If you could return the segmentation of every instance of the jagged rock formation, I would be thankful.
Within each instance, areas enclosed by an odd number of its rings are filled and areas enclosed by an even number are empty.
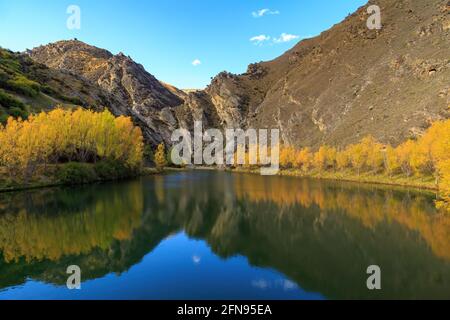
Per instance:
[[[32,58],[52,68],[68,70],[80,74],[116,96],[143,125],[149,142],[169,141],[171,130],[179,126],[192,127],[193,120],[203,120],[207,126],[223,128],[228,127],[280,128],[283,142],[300,146],[316,146],[326,143],[339,146],[354,142],[369,134],[384,142],[397,143],[419,134],[434,120],[449,117],[448,107],[450,100],[450,3],[446,0],[378,0],[370,2],[339,24],[315,38],[304,40],[275,60],[250,65],[246,73],[239,76],[224,72],[218,75],[205,90],[184,92],[158,81],[130,59],[121,54],[114,56],[107,51],[92,47],[78,41],[65,41],[34,49],[29,53]],[[383,29],[370,31],[365,24],[368,18],[367,6],[376,3],[381,9]]]
[[[96,84],[104,90],[114,95],[119,103],[111,108],[122,114],[132,115],[137,122],[143,127],[147,140],[154,144],[163,140],[170,141],[170,132],[178,126],[170,109],[183,103],[183,101],[176,93],[182,94],[176,88],[163,84],[145,70],[142,65],[136,63],[130,58],[121,53],[113,55],[108,51],[91,46],[77,40],[62,41],[36,48],[28,52],[33,59],[52,68],[69,71],[82,76],[91,82]]]

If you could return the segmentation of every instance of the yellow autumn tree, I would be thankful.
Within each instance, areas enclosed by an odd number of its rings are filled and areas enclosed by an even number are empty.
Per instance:
[[[360,141],[367,155],[367,163],[368,168],[377,173],[383,170],[384,160],[384,146],[376,141],[374,137],[369,136]]]
[[[350,156],[348,151],[347,150],[343,150],[336,153],[336,165],[338,170],[343,170],[347,169],[350,165]]]
[[[162,170],[167,166],[167,161],[165,151],[165,147],[164,143],[162,143],[158,145],[158,146],[154,156],[154,161],[157,169],[161,171]]]
[[[306,171],[310,170],[312,163],[313,156],[310,148],[304,148],[298,151],[297,151],[295,156],[294,163],[294,167]]]
[[[0,165],[6,168],[7,172],[9,175],[10,179],[13,179],[19,175],[21,171],[20,168],[21,159],[19,157],[20,152],[18,143],[19,137],[22,127],[22,121],[20,118],[16,120],[11,117],[7,120],[6,126],[1,128],[0,135]]]
[[[412,140],[408,140],[396,148],[396,152],[399,164],[402,171],[407,177],[411,176],[413,172],[413,167],[411,163],[412,155],[414,151],[415,145],[413,141]]]
[[[445,144],[448,132],[449,120],[445,121],[439,121],[432,124],[432,125],[417,142],[412,158],[412,165],[416,171],[426,174],[434,174],[437,179],[439,174],[438,170],[439,162],[443,162],[443,154],[447,152],[444,151],[446,149]]]
[[[356,169],[356,170],[358,174],[359,175],[366,164],[367,159],[367,155],[364,148],[362,144],[356,144],[354,145],[350,145],[347,149],[348,154],[349,153],[350,157],[350,161],[352,168]]]
[[[321,146],[318,151],[314,154],[313,163],[314,167],[320,171],[326,169],[327,159],[327,147],[325,146]]]
[[[431,156],[430,156],[436,167],[439,187],[440,196],[446,202],[446,206],[450,211],[450,119],[445,121],[437,122],[432,126],[428,132],[431,132],[432,135],[439,138],[433,139],[430,150]],[[425,139],[427,138],[425,134]]]
[[[327,147],[326,152],[326,164],[328,168],[332,168],[334,170],[336,169],[337,153],[337,152],[336,148],[332,147]]]
[[[118,161],[132,169],[138,168],[142,164],[143,144],[143,138],[140,129],[134,126],[130,118],[126,117],[115,118],[108,110],[98,113],[86,109],[66,110],[58,108],[53,111],[32,115],[26,120],[9,118],[5,126],[0,126],[0,166],[5,167],[11,179],[27,182],[32,178],[38,168],[63,161],[92,162],[97,160],[108,159]]]
[[[400,161],[397,152],[393,147],[389,145],[389,146],[386,147],[385,154],[384,162],[385,170],[390,176],[400,171],[401,167]]]
[[[296,151],[294,147],[285,145],[280,148],[280,166],[283,168],[290,168],[294,167],[296,155]]]
[[[338,151],[334,148],[326,145],[321,145],[317,152],[313,153],[309,148],[297,149],[292,146],[286,145],[280,147],[280,167],[286,169],[293,168],[302,170],[306,174],[314,174],[313,170],[323,171],[332,169],[343,171],[352,171],[359,175],[363,172],[368,172],[372,174],[387,174],[391,176],[395,174],[402,174],[407,177],[417,174],[428,176],[434,175],[439,186],[441,198],[450,203],[450,120],[435,122],[417,141],[408,140],[395,148],[389,144],[385,145],[379,142],[372,136],[365,137],[358,143],[347,146],[345,149]],[[248,164],[249,154],[239,147],[235,155],[235,161],[240,152],[245,160],[245,167],[250,168]]]

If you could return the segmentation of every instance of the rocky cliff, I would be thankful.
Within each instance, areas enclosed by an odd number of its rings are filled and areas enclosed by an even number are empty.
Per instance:
[[[222,73],[215,78],[205,92],[191,95],[187,103],[193,115],[201,114],[202,106],[206,106],[206,110],[213,110],[220,123],[226,126],[259,127],[276,127],[281,129],[284,142],[302,146],[315,146],[326,143],[339,146],[354,142],[369,134],[384,142],[397,143],[421,133],[434,120],[449,117],[448,108],[450,100],[450,2],[442,0],[376,0],[361,8],[344,21],[317,37],[302,41],[276,60],[250,65],[246,73],[241,75]],[[367,9],[371,3],[381,6],[382,30],[369,30],[365,24],[369,16]]]
[[[118,104],[109,107],[123,114],[131,115],[143,129],[148,142],[155,144],[163,140],[170,141],[170,132],[177,127],[176,121],[173,117],[171,109],[183,103],[182,99],[177,95],[179,91],[175,88],[160,82],[145,70],[142,65],[135,62],[129,57],[121,53],[114,55],[105,50],[91,46],[77,40],[62,41],[36,48],[28,52],[31,58],[38,62],[46,65],[50,68],[69,71],[74,74],[80,75],[116,97]]]
[[[277,59],[250,65],[246,73],[235,75],[225,72],[219,74],[205,90],[186,93],[171,86],[158,81],[141,66],[122,54],[115,56],[108,52],[77,41],[63,41],[34,49],[28,53],[35,60],[53,68],[66,70],[80,75],[112,94],[121,102],[117,109],[130,112],[143,128],[149,141],[153,143],[163,140],[168,141],[172,130],[178,126],[191,127],[194,120],[202,120],[210,127],[280,128],[283,141],[299,146],[315,146],[326,143],[339,146],[354,142],[369,134],[384,142],[398,143],[406,138],[418,135],[434,120],[449,117],[448,107],[450,100],[450,3],[446,0],[374,0],[317,37],[302,41]],[[382,30],[369,30],[365,24],[368,18],[367,7],[372,3],[381,6]]]

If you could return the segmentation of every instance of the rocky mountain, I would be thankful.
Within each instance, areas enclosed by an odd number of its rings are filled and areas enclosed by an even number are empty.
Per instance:
[[[369,134],[384,142],[398,143],[409,137],[420,134],[433,120],[449,117],[448,107],[450,103],[450,2],[446,0],[376,0],[361,8],[342,22],[317,37],[302,41],[293,48],[275,60],[250,65],[245,74],[235,75],[224,72],[218,75],[204,92],[190,94],[185,107],[195,116],[201,116],[226,126],[280,128],[284,142],[301,146],[315,146],[326,143],[339,146],[354,142]],[[381,7],[382,30],[369,30],[366,24],[368,17],[367,9],[372,3]]]
[[[95,110],[101,110],[106,106],[119,106],[119,101],[112,95],[80,76],[66,71],[48,68],[47,66],[35,62],[25,55],[0,48],[0,122],[4,123],[9,116],[22,117],[26,117],[29,113],[52,109],[57,105],[60,105],[68,107],[79,106],[89,107]],[[114,110],[118,113],[126,111],[125,106],[123,110]]]
[[[114,55],[105,50],[91,46],[77,40],[62,41],[36,48],[27,52],[33,60],[44,64],[53,69],[64,70],[80,75],[92,83],[97,85],[104,90],[114,95],[119,102],[119,106],[111,106],[111,108],[118,110],[122,113],[131,115],[140,123],[149,142],[154,144],[163,140],[170,140],[170,133],[176,126],[176,121],[171,115],[170,109],[183,103],[183,101],[177,94],[182,92],[177,89],[162,83],[144,69],[142,65],[136,63],[129,57],[121,53]]]
[[[90,46],[79,41],[63,41],[37,48],[27,52],[31,58],[53,69],[63,70],[81,76],[115,97],[119,104],[110,107],[125,114],[131,114],[143,128],[149,142],[170,141],[170,131],[181,126],[191,128],[194,120],[203,120],[209,127],[280,128],[284,142],[300,146],[317,146],[323,143],[339,146],[354,142],[369,134],[384,142],[398,143],[406,138],[418,135],[434,120],[449,117],[450,87],[450,2],[446,0],[376,0],[361,8],[340,23],[316,37],[302,41],[277,59],[250,65],[244,74],[236,75],[225,72],[219,74],[204,91],[183,91],[158,81],[141,66],[123,54],[113,55],[108,51]],[[369,30],[366,24],[368,17],[367,6],[375,4],[381,8],[382,30]]]

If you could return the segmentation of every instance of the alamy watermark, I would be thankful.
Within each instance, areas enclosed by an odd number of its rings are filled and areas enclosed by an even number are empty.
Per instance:
[[[81,270],[79,266],[75,265],[72,265],[67,268],[66,273],[70,275],[66,281],[66,285],[69,290],[76,290],[74,289],[80,290],[81,288]]]
[[[369,274],[370,275],[367,280],[366,284],[368,289],[371,290],[381,290],[381,268],[376,265],[372,265],[367,268],[367,274]]]
[[[381,16],[381,10],[379,6],[377,5],[370,5],[367,9],[367,13],[370,14],[370,15],[367,21],[367,27],[371,30],[378,30],[382,29]]]
[[[279,171],[279,154],[280,152],[279,129],[248,129],[244,131],[243,129],[226,129],[224,133],[218,129],[213,129],[203,130],[203,125],[201,121],[194,122],[194,131],[192,136],[190,131],[186,129],[177,129],[172,134],[171,140],[174,144],[171,154],[171,160],[176,165],[214,165],[221,166],[226,165],[230,166],[237,165],[257,165],[261,166],[260,171],[262,175],[276,175]]]
[[[81,10],[79,6],[75,5],[71,5],[67,7],[66,13],[70,15],[67,19],[66,24],[67,28],[70,30],[80,30],[81,28]]]

